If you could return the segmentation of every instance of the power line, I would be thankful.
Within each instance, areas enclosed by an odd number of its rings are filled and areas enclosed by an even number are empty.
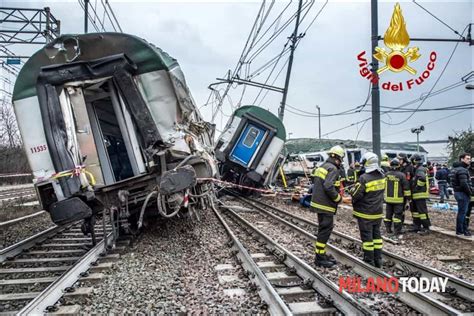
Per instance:
[[[367,96],[365,100],[362,104],[350,109],[341,112],[335,113],[325,114],[321,114],[321,117],[328,117],[344,115],[355,114],[360,113],[365,107],[368,103],[370,96],[371,83],[370,82]],[[287,103],[286,105],[291,108],[295,110],[299,111],[307,115],[301,115],[304,116],[318,117],[319,115],[318,113],[310,112],[301,110],[295,107],[290,105]],[[294,113],[292,114],[296,114],[298,113]]]
[[[241,54],[232,74],[228,78],[234,78],[237,73],[239,73],[242,66],[246,58],[250,51],[252,45],[251,40],[253,34],[257,27],[258,20],[264,9],[265,0],[261,5],[252,27]],[[229,82],[226,87],[224,91],[223,95],[218,104],[215,111],[213,112],[211,122],[213,122],[217,113],[219,109],[222,105],[222,103],[229,91],[232,86],[232,82]],[[255,36],[252,40],[255,41]],[[213,91],[210,92],[213,93]]]
[[[455,53],[460,42],[457,42],[452,52],[440,74],[428,93],[421,101],[417,108],[418,109],[423,105],[427,98],[432,92],[442,77],[451,61],[454,54]],[[393,126],[396,125],[400,125],[404,123],[410,119],[416,112],[415,110],[412,114],[411,114],[406,118],[399,122],[395,123],[388,123],[381,120],[384,124]],[[462,33],[462,36],[466,30],[467,30],[468,26],[466,26]]]
[[[474,105],[474,103],[469,103],[465,104],[446,107],[434,108],[414,109],[399,109],[389,112],[394,114],[397,113],[417,112],[424,112],[437,111],[456,110],[460,108],[472,108],[472,105]]]
[[[105,15],[106,15],[115,32],[117,31],[117,30],[108,11],[107,7],[104,2],[105,1],[101,0],[101,3],[103,7],[104,15],[103,19],[105,20]]]
[[[105,2],[109,9],[116,24],[116,25],[120,32],[124,32],[123,31],[119,22],[110,4],[108,0],[105,0]]]
[[[272,85],[274,85],[276,81],[279,77],[282,72],[286,67],[289,61],[289,57],[288,57],[275,77],[271,84]],[[270,90],[267,89],[264,94],[259,103],[258,106],[261,106],[262,103],[270,91]],[[264,89],[261,89],[254,102],[255,105],[256,101],[263,90]],[[267,82],[268,82],[269,76],[266,81]]]
[[[338,129],[332,131],[324,134],[321,136],[326,136],[334,133],[351,127],[358,124],[365,122],[372,119],[371,118],[371,117],[359,121]]]
[[[426,123],[422,123],[419,125],[429,125],[446,119],[460,114],[470,110],[472,109],[463,109],[456,113],[446,116],[440,118]],[[398,134],[405,131],[410,131],[411,129],[412,128],[408,128],[406,129],[400,130],[396,132],[385,135],[385,137],[386,137]]]
[[[329,0],[326,0],[326,1],[315,16],[303,33],[303,34],[307,34],[306,33],[308,30],[313,24],[319,16],[324,9],[328,3]]]
[[[420,7],[420,8],[426,12],[434,18],[444,25],[452,31],[457,35],[464,39],[463,35],[462,35],[457,31],[446,23],[429,11],[421,5],[414,0],[413,1],[413,3]]]

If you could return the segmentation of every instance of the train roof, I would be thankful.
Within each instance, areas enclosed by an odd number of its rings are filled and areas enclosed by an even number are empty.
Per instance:
[[[355,142],[352,140],[330,139],[322,139],[322,140],[310,138],[295,138],[287,141],[285,145],[287,152],[291,154],[305,153],[322,151],[326,150],[335,145],[341,145],[348,149],[353,148],[359,148],[372,149],[372,142],[366,141],[359,141]],[[381,143],[382,150],[405,151],[417,151],[416,145],[404,143]],[[427,151],[420,145],[420,152],[427,153]]]
[[[257,106],[249,105],[245,105],[247,106],[242,106],[237,109],[233,114],[238,117],[242,117],[246,112],[260,119],[277,130],[276,137],[281,139],[285,141],[286,139],[286,133],[285,126],[279,118],[269,111]]]
[[[68,35],[62,35],[35,53],[25,64],[22,68],[16,81],[13,94],[13,101],[31,97],[36,95],[36,81],[41,68],[47,66],[67,63],[66,56],[67,53],[71,55],[71,50],[76,48],[75,43],[78,43],[80,54],[73,61],[85,61],[97,59],[108,56],[125,53],[137,66],[137,74],[160,70],[169,70],[178,65],[177,61],[159,48],[136,36],[122,33],[88,33],[90,34]]]

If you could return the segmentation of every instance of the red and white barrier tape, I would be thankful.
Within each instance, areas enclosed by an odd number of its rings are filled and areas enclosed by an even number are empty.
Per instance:
[[[225,181],[213,178],[197,178],[197,180],[202,182],[207,181],[213,182],[226,185],[227,186],[234,187],[242,189],[246,189],[251,190],[257,192],[269,194],[274,194],[281,195],[290,196],[294,195],[294,193],[290,193],[282,192],[277,191],[268,189],[260,189],[258,188],[241,185],[230,182]]]

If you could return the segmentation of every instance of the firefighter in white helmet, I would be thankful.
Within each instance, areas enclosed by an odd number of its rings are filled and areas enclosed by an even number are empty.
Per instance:
[[[343,166],[343,161],[345,154],[344,149],[340,146],[334,146],[327,152],[329,156],[327,160],[319,167],[314,170],[312,174],[314,183],[311,204],[311,210],[318,213],[318,226],[317,239],[315,243],[315,265],[325,267],[331,267],[336,263],[334,259],[326,254],[326,246],[334,226],[334,216],[336,213],[338,203],[343,199],[339,192],[341,178],[340,171]]]
[[[353,210],[353,216],[357,218],[362,242],[362,247],[364,255],[364,261],[379,268],[382,268],[382,252],[383,242],[380,229],[381,223],[384,216],[383,212],[383,208],[385,185],[385,179],[384,174],[379,165],[378,155],[368,151],[362,158],[362,163],[365,169],[365,173],[360,176],[359,180],[349,192],[352,196]]]

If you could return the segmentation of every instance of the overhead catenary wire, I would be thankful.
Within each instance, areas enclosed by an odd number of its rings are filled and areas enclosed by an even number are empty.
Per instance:
[[[90,12],[88,12],[87,17],[88,21],[91,22],[92,25],[96,31],[96,32],[100,32],[99,28],[93,20],[92,16],[91,16]],[[85,13],[85,5],[83,1],[84,0],[78,0],[78,2]]]
[[[470,82],[470,80],[466,81],[461,80],[451,84],[438,90],[434,91],[430,93],[411,100],[400,105],[394,107],[386,106],[381,106],[381,108],[385,108],[390,110],[381,111],[381,114],[385,114],[393,112],[393,110],[402,109],[409,105],[417,103],[425,97],[430,98],[454,89],[465,85],[466,82]],[[356,114],[363,111],[362,110],[355,112],[348,112],[354,109],[357,109],[360,105],[352,109],[341,112],[333,113],[321,113],[321,117],[328,117],[341,115],[345,115]],[[305,114],[300,116],[318,117],[318,113],[301,110],[291,105],[287,104],[287,106]],[[410,109],[410,111],[414,111],[416,109]],[[369,103],[365,104],[369,106]],[[369,90],[370,92],[370,85]]]
[[[283,70],[285,69],[289,61],[289,57],[288,57],[275,77],[271,84],[272,85],[276,84],[275,83],[278,79]],[[266,97],[270,91],[270,90],[267,89],[264,94],[259,103],[258,102],[258,106],[262,106],[261,105]],[[262,92],[263,90],[262,88],[254,101],[254,105],[256,103],[259,96]],[[265,82],[265,84],[268,82],[270,75]]]
[[[464,109],[457,112],[447,116],[444,116],[440,118],[424,123],[419,124],[425,126],[447,119],[465,112],[470,110],[472,109]],[[407,128],[407,129],[400,130],[396,132],[390,133],[384,136],[386,137],[394,135],[397,135],[403,132],[410,131],[411,131],[411,128]]]
[[[235,70],[229,78],[236,78],[236,74],[239,74],[244,63],[250,63],[261,54],[261,52],[277,38],[291,23],[297,17],[297,12],[293,13],[291,17],[274,31],[266,40],[265,36],[273,26],[280,20],[283,13],[288,9],[289,5],[286,5],[274,21],[267,27],[262,36],[258,36],[258,32],[253,38],[250,36],[254,33],[255,27],[252,29],[238,63],[238,71]],[[282,56],[273,56],[270,61],[268,61],[256,71],[252,72],[252,78],[258,76],[268,69],[273,66],[273,71],[276,66],[275,63],[278,63]],[[313,0],[305,2],[303,9],[300,11],[308,10],[316,2]],[[228,94],[232,85],[230,81],[227,86],[224,95]],[[256,21],[260,21],[259,17],[262,15],[262,6],[256,19]],[[264,41],[261,45],[256,48],[258,42]],[[262,30],[263,23],[261,23],[258,31]],[[248,44],[251,37],[253,40],[252,43]],[[302,14],[306,17],[308,11]],[[266,15],[267,18],[269,16],[268,11]],[[287,53],[285,50],[282,55]],[[219,104],[218,107],[223,105]],[[263,7],[265,1],[262,4]]]
[[[418,109],[423,105],[429,95],[430,95],[441,79],[450,63],[458,47],[460,42],[457,42],[450,55],[450,56],[447,61],[441,72],[433,85],[426,96],[424,97],[423,98],[417,108]],[[396,125],[400,125],[408,121],[417,111],[415,111],[412,113],[406,118],[396,123],[391,123],[385,122],[381,120],[382,123],[393,126]],[[464,35],[465,31],[469,28],[466,26],[461,34],[462,35]]]
[[[273,34],[259,47],[258,47],[248,59],[249,62],[251,62],[267,48],[282,32],[286,30],[289,26],[296,18],[298,13],[296,12],[277,30],[278,31]],[[303,4],[301,11],[306,13],[305,9],[306,11],[311,4],[312,7],[313,2],[314,1],[308,1]],[[301,19],[300,24],[304,21]]]
[[[276,60],[270,73],[267,77],[265,81],[265,84],[267,84],[281,57],[282,56],[290,51],[290,49],[288,45],[290,41],[289,37],[287,41],[285,44],[282,52],[279,56],[277,60]],[[311,26],[314,23],[325,7],[327,3],[327,0],[326,2],[318,12],[313,19],[310,24],[305,30],[303,34],[304,37],[304,35]],[[275,85],[274,84],[281,73],[284,67],[278,72],[278,73],[271,85]],[[260,106],[263,101],[268,94],[269,91],[267,90],[258,105]],[[254,101],[254,105],[261,94],[263,90],[263,88],[261,88],[257,96]],[[304,19],[307,15],[309,13],[309,9],[308,9],[303,17],[300,22],[299,25],[301,25]],[[301,40],[302,36],[299,36],[295,45],[295,47],[297,47]],[[285,64],[285,66],[288,62],[288,59]]]
[[[113,10],[113,9],[110,4],[108,0],[105,0],[105,2],[110,11],[118,29],[119,29],[120,32],[123,32],[122,28]]]
[[[257,14],[250,32],[243,49],[241,53],[238,61],[233,71],[229,77],[234,78],[238,72],[239,73],[242,66],[247,56],[250,51],[250,46],[252,45],[251,41],[252,37],[258,26],[259,17],[262,15],[265,6],[265,1],[263,1]],[[232,86],[232,82],[229,82],[226,87],[224,91],[221,99],[217,105],[216,109],[213,112],[211,122],[213,122],[221,106],[223,101],[230,90]],[[253,41],[256,39],[253,37]]]
[[[104,16],[104,20],[106,15],[108,19],[110,24],[116,33],[117,29],[108,10],[108,8],[104,2],[104,0],[101,0],[102,8],[103,6]]]
[[[450,26],[445,22],[432,13],[420,4],[414,0],[413,1],[413,3],[429,14],[431,16],[445,26],[455,33],[457,35],[464,39],[464,38],[463,34],[461,34],[456,30]]]

